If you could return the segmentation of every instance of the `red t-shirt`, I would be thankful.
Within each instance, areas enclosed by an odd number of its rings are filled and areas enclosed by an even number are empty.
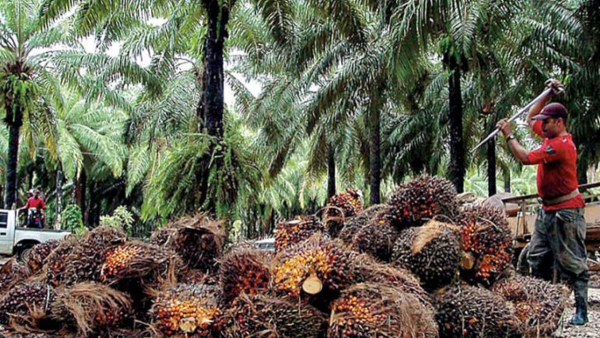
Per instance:
[[[578,187],[576,163],[577,163],[577,151],[571,135],[567,134],[550,139],[544,138],[543,145],[539,148],[529,153],[528,159],[531,164],[538,164],[537,179],[537,186],[539,195],[543,199],[552,199],[569,194]],[[543,208],[548,211],[563,209],[584,207],[585,203],[580,193],[576,197],[552,206],[543,205]],[[543,138],[542,125],[542,121],[537,121],[533,126],[533,132]]]
[[[26,206],[27,209],[32,208],[36,208],[39,210],[45,209],[46,207],[45,203],[43,199],[38,197],[39,198],[32,197],[28,199]]]

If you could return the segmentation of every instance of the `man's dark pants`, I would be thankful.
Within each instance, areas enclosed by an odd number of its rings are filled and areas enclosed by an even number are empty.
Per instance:
[[[575,296],[587,298],[587,286],[589,278],[585,245],[586,227],[584,215],[584,208],[576,208],[574,209],[563,209],[556,211],[545,211],[541,208],[538,213],[528,255],[528,260],[534,277],[543,277],[552,267],[545,258],[548,254],[552,255],[562,277],[568,281],[575,291]]]

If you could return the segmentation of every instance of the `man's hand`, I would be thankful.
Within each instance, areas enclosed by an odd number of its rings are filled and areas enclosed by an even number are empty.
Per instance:
[[[497,124],[496,126],[502,133],[505,138],[510,135],[512,134],[512,128],[507,120],[508,119],[501,119]]]
[[[552,88],[553,90],[553,95],[559,95],[564,92],[564,86],[559,80],[555,79],[548,79],[545,83],[546,87],[548,88]]]

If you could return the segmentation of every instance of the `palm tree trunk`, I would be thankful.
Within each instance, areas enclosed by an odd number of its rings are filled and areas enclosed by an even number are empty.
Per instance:
[[[59,163],[56,176],[56,224],[55,228],[59,230],[61,222],[62,216],[62,206],[63,184],[63,176],[62,167],[60,163]]]
[[[588,180],[587,179],[587,172],[589,168],[588,161],[582,156],[580,156],[580,159],[577,164],[578,168],[577,169],[577,174],[578,184],[587,184]]]
[[[487,170],[488,180],[488,196],[492,196],[497,193],[496,180],[496,154],[495,147],[496,143],[494,137],[488,141],[487,148],[487,160],[488,166]]]
[[[381,127],[380,122],[380,109],[375,109],[371,112],[370,131],[371,145],[370,158],[371,162],[370,169],[370,204],[372,205],[379,204],[381,200],[380,195],[381,171],[381,160],[380,137],[380,131]]]
[[[229,9],[221,4],[220,0],[204,0],[203,2],[207,11],[208,29],[207,35],[205,41],[205,68],[203,81],[204,99],[203,123],[209,135],[222,139],[223,135],[224,80],[224,64],[223,60],[224,48],[224,43],[227,36],[226,26],[229,19]]]
[[[330,143],[328,149],[328,181],[327,200],[336,194],[336,179],[335,156],[335,150],[333,144]]]
[[[504,178],[504,190],[506,193],[510,193],[511,191],[511,178],[510,173],[505,173]]]
[[[100,221],[101,211],[101,207],[102,197],[97,194],[93,194],[91,195],[95,197],[89,202],[91,203],[89,217],[88,215],[89,226],[94,227],[98,226]],[[98,183],[94,181],[93,191],[98,191]]]
[[[14,207],[17,200],[17,170],[18,162],[19,140],[19,133],[22,122],[22,117],[21,120],[14,123],[9,124],[8,156],[6,172],[5,197],[4,204],[4,209],[11,209]],[[19,114],[15,114],[18,115],[23,115]]]
[[[85,225],[88,225],[87,221],[86,202],[86,195],[87,177],[86,170],[83,168],[76,183],[75,192],[75,202],[79,207],[81,211],[83,220]]]
[[[463,108],[461,86],[461,73],[458,65],[454,58],[446,54],[444,56],[446,63],[451,72],[449,79],[449,114],[450,136],[450,155],[449,178],[456,188],[458,193],[462,193],[464,191],[465,161],[463,134],[462,118],[463,116]]]

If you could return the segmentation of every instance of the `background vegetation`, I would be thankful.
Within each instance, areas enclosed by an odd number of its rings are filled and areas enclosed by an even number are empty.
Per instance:
[[[424,172],[448,177],[458,189],[484,196],[506,191],[521,195],[535,192],[535,168],[524,168],[516,163],[501,140],[473,153],[469,151],[500,119],[509,116],[543,90],[543,82],[552,76],[566,83],[566,95],[557,99],[569,108],[571,131],[578,146],[580,183],[596,179],[600,160],[600,25],[600,1],[392,0],[117,0],[0,0],[0,162],[1,196],[5,208],[23,205],[28,188],[39,187],[47,199],[49,223],[71,228],[80,226],[78,214],[86,227],[98,226],[102,215],[132,215],[129,232],[140,237],[174,216],[204,210],[236,224],[237,235],[252,238],[268,234],[279,219],[318,211],[330,195],[350,187],[362,189],[366,205],[384,202],[397,184]],[[519,138],[532,148],[539,144],[524,127],[518,129]]]

